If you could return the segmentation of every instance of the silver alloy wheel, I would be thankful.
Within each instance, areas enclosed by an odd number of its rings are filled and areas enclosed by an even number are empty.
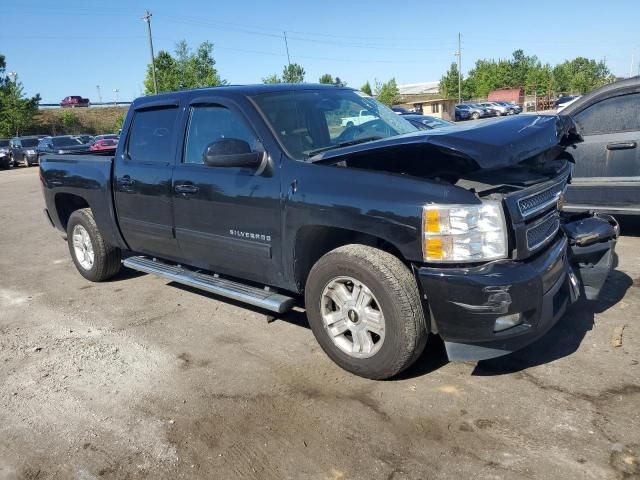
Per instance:
[[[94,251],[90,236],[87,231],[82,225],[78,224],[73,229],[72,238],[75,256],[82,269],[89,270],[94,266]]]
[[[379,303],[371,291],[364,283],[351,277],[342,276],[333,279],[326,285],[323,291],[320,308],[325,330],[334,344],[343,352],[355,358],[367,358],[373,356],[380,350],[385,338],[385,319]]]

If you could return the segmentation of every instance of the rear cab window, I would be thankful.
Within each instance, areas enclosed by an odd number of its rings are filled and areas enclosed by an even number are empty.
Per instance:
[[[126,152],[129,160],[144,163],[170,163],[174,157],[173,147],[176,130],[176,121],[178,113],[176,106],[140,110],[135,112],[130,128]]]

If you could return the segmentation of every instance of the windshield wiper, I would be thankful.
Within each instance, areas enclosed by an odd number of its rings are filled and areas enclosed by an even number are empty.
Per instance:
[[[370,141],[379,140],[385,137],[380,136],[371,136],[358,139],[348,141],[340,142],[336,144],[312,150],[306,153],[309,158],[319,153],[348,146],[350,146],[368,142]]]

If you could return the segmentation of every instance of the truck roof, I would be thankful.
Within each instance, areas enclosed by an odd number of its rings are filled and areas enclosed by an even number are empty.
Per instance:
[[[330,89],[354,90],[353,88],[327,84],[297,83],[295,84],[283,83],[277,84],[261,84],[239,85],[228,85],[213,87],[207,87],[195,89],[178,91],[140,97],[134,100],[133,104],[138,105],[160,101],[167,99],[173,99],[190,93],[195,91],[204,93],[209,92],[214,95],[220,93],[232,93],[247,96],[251,96],[263,93],[309,90]]]

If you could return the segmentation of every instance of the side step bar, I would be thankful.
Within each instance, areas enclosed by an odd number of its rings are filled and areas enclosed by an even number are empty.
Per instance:
[[[139,271],[156,275],[169,280],[203,290],[245,303],[279,313],[283,313],[291,309],[295,303],[293,298],[266,289],[262,289],[226,279],[222,279],[216,275],[202,273],[143,256],[127,257],[123,262],[124,266]]]

